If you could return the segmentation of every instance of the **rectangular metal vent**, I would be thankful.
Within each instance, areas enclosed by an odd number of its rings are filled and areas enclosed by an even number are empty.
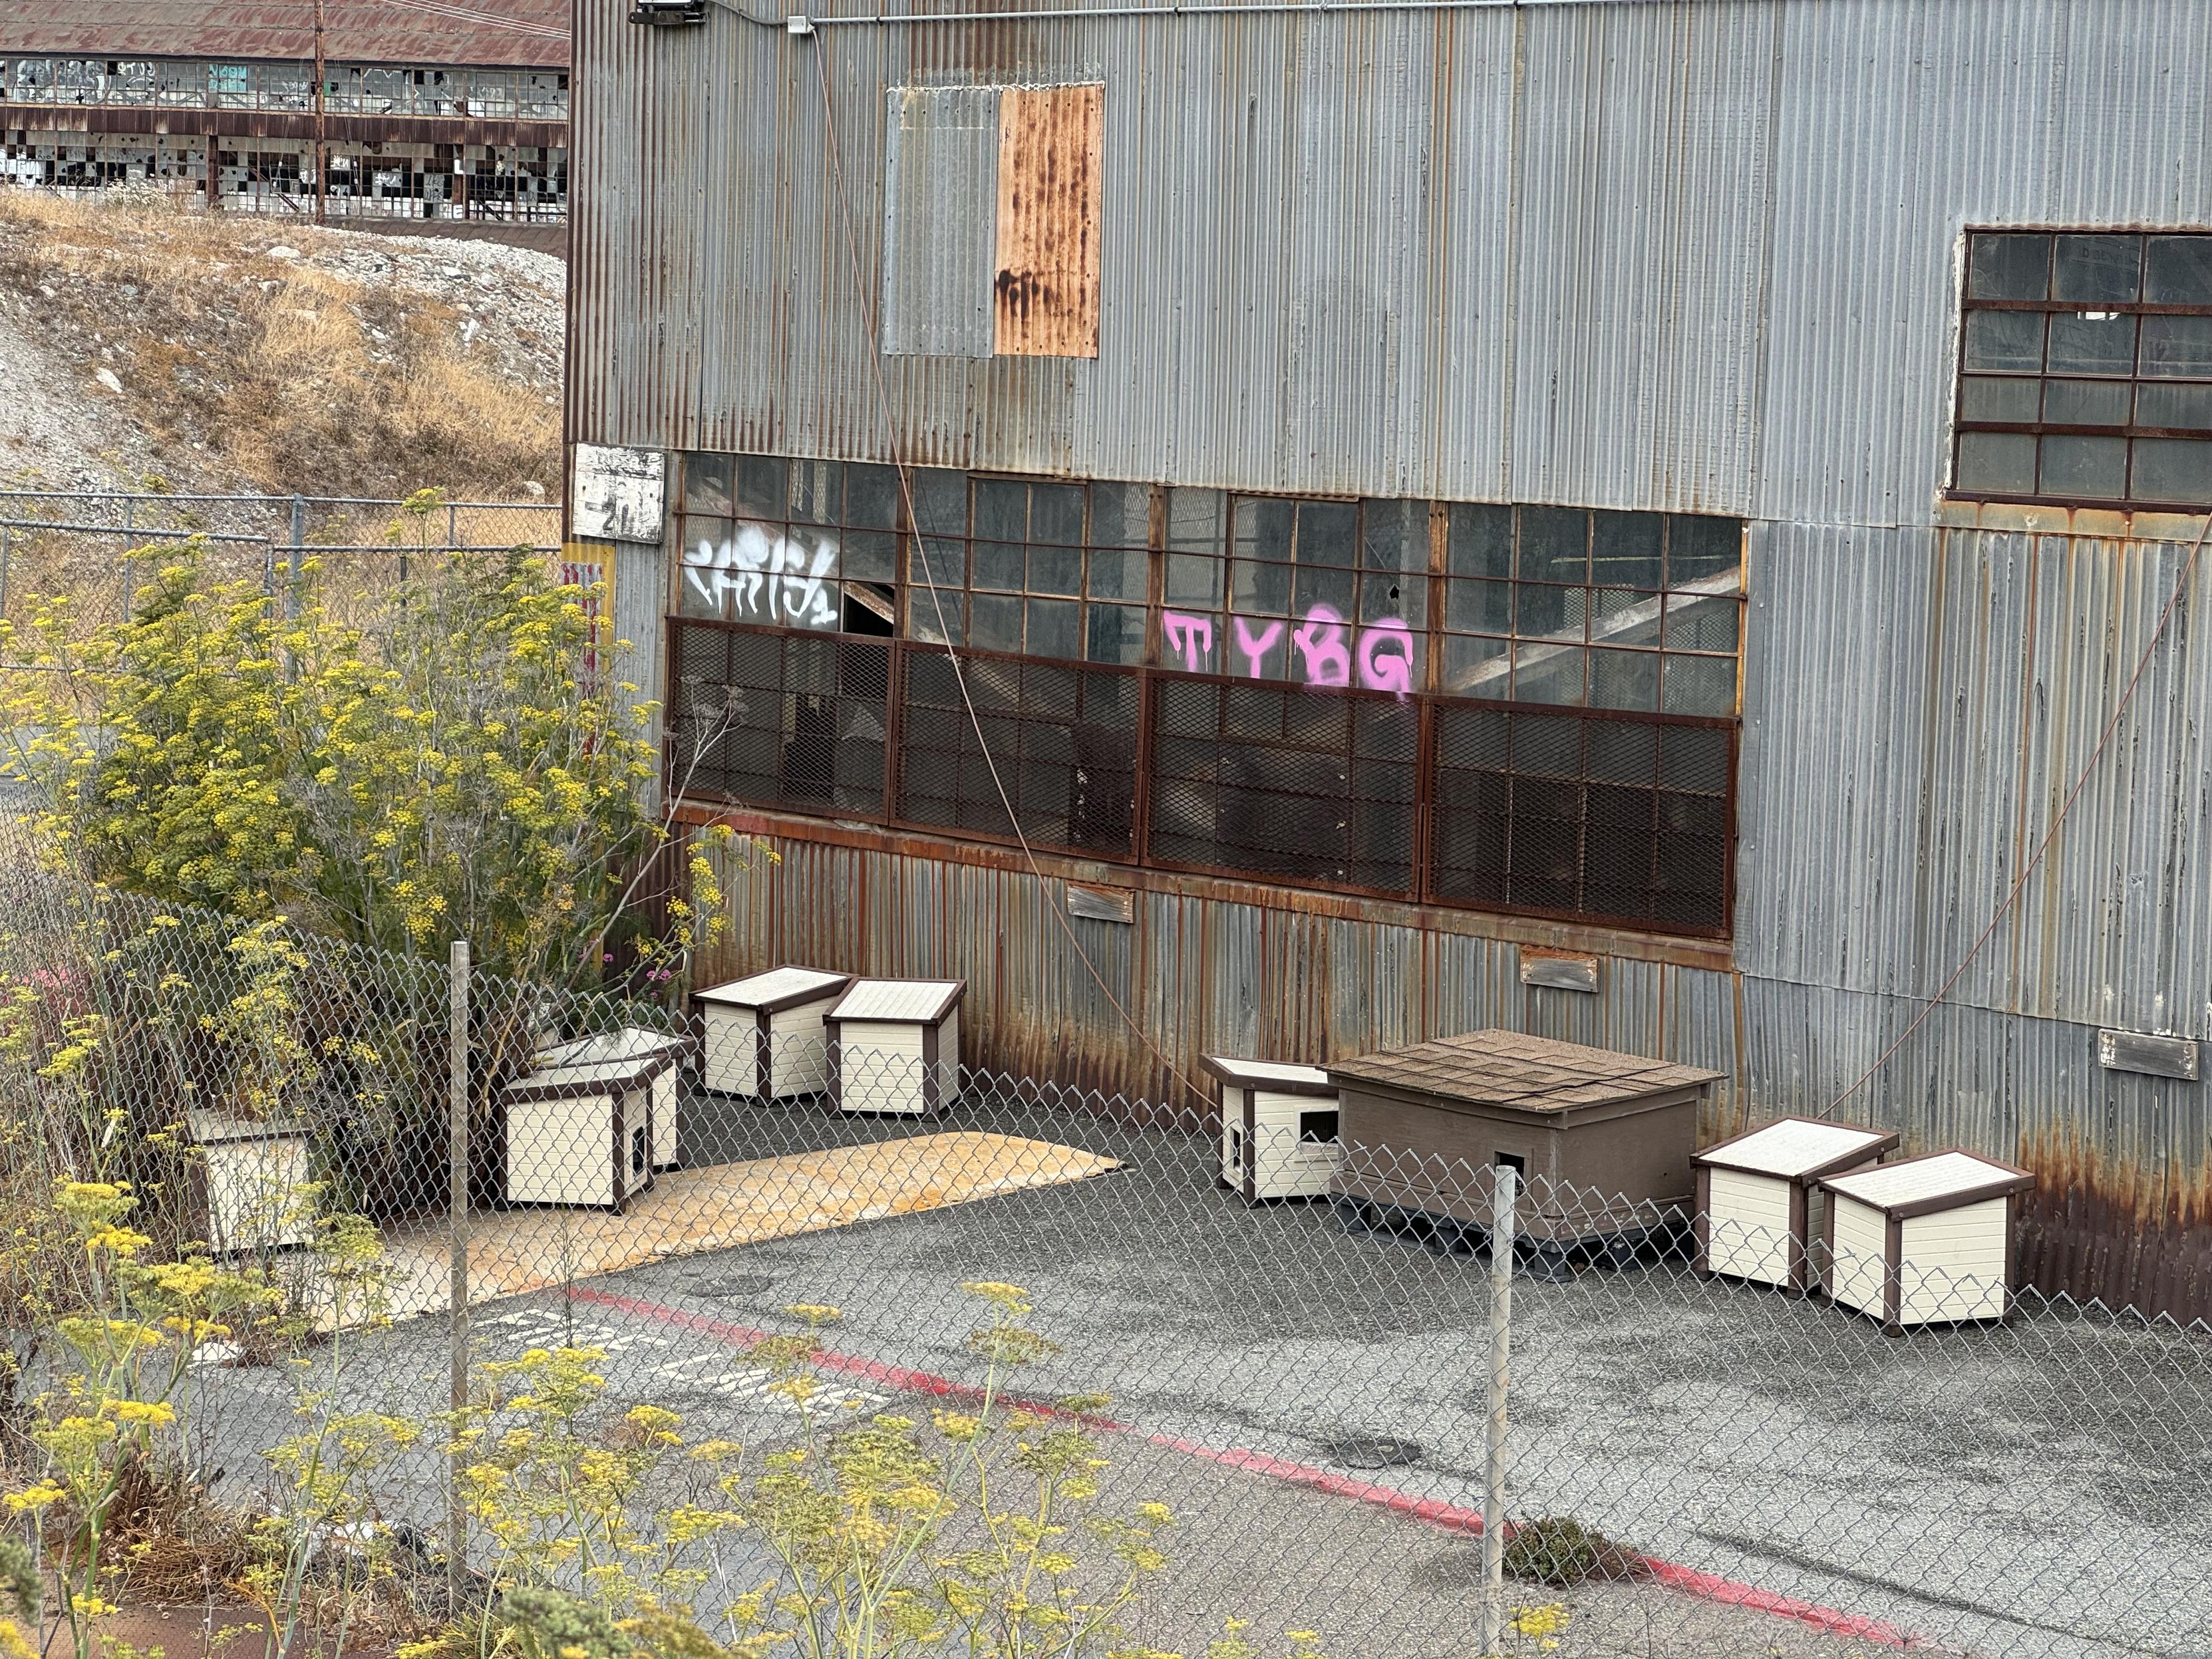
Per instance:
[[[1595,994],[1598,989],[1598,960],[1595,957],[1567,955],[1525,950],[1521,954],[1519,975],[1522,985]]]
[[[2098,1034],[2098,1061],[2104,1069],[2193,1080],[2200,1079],[2199,1043],[2193,1039],[2137,1033],[2106,1029]]]

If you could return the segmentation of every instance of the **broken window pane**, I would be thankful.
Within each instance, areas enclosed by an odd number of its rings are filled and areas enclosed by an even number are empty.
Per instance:
[[[1963,490],[2015,494],[2033,493],[2036,440],[2030,434],[1972,432],[1960,435],[1955,486]]]
[[[2154,303],[2212,306],[2212,238],[2203,234],[2151,236],[2148,240],[2144,300]]]
[[[2041,382],[2037,379],[1971,375],[1965,377],[1962,391],[1961,417],[1972,421],[2032,423],[2039,419],[2038,403]]]
[[[2078,496],[2096,499],[2118,499],[2126,494],[2126,442],[2123,438],[2048,434],[2040,441],[2039,494],[2049,495]]]
[[[1971,312],[1966,319],[1964,360],[1966,369],[2036,374],[2042,368],[2044,313],[2034,312]]]
[[[1980,234],[1972,238],[1967,291],[1970,298],[1983,300],[2038,300],[2046,297],[2052,239],[2046,234]]]
[[[2057,300],[2127,303],[2138,298],[2143,239],[2135,234],[2057,235],[2056,241],[2051,297]]]

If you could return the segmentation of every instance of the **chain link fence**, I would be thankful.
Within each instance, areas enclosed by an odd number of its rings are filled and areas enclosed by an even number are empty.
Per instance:
[[[145,493],[79,493],[0,490],[0,615],[21,625],[29,623],[37,601],[66,594],[80,627],[122,620],[139,588],[157,569],[161,551],[198,539],[210,566],[228,580],[273,594],[289,591],[307,559],[323,562],[319,595],[338,620],[356,620],[372,614],[372,600],[417,573],[423,559],[450,552],[493,554],[523,548],[548,552],[561,547],[561,508],[544,503],[447,501],[434,493],[404,501],[295,495],[200,495]]]
[[[578,1431],[638,1474],[619,1496],[638,1558],[666,1564],[687,1604],[710,1613],[793,1573],[758,1528],[700,1531],[699,1459],[786,1455],[884,1417],[911,1421],[935,1468],[956,1462],[975,1415],[1017,1408],[1030,1447],[1079,1422],[1097,1463],[1081,1514],[1138,1518],[1159,1557],[1121,1617],[1153,1649],[1199,1653],[1233,1615],[1256,1638],[1310,1631],[1330,1656],[1857,1654],[1911,1646],[1984,1655],[2201,1654],[2211,1648],[2212,1331],[1872,1259],[1819,1224],[1769,1231],[1668,1194],[1628,1199],[1376,1139],[1323,1099],[1255,1087],[1251,1111],[1110,1098],[979,1069],[964,1057],[956,989],[790,968],[719,1000],[548,988],[85,888],[20,866],[8,871],[4,973],[30,1036],[9,1050],[10,1111],[138,1183],[157,1251],[209,1240],[222,1261],[260,1265],[325,1335],[303,1360],[324,1406],[425,1425],[473,1420],[486,1437],[450,1462],[441,1431],[374,1463],[366,1521],[441,1573],[458,1534],[471,1586],[510,1577],[548,1526],[492,1450],[542,1413],[559,1354],[582,1349],[591,1380]],[[214,1343],[196,1361],[195,1458],[227,1502],[282,1506],[268,1449],[297,1431],[302,1395],[291,1370]],[[374,1297],[313,1241],[341,1211],[375,1224]],[[974,1337],[1006,1285],[1021,1286],[1036,1343]],[[911,1563],[921,1578],[987,1540],[951,1522]],[[1071,1528],[1066,1580],[1086,1595],[1114,1573]],[[98,1038],[73,1070],[52,1061],[91,1018]],[[1838,1298],[1754,1282],[1799,1270]],[[558,1570],[592,1584],[588,1550]]]

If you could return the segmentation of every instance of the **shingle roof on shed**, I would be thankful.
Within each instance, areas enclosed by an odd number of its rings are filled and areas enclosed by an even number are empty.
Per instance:
[[[1723,1073],[1574,1043],[1494,1029],[1435,1040],[1407,1048],[1382,1051],[1330,1064],[1326,1069],[1334,1080],[1368,1083],[1479,1104],[1547,1112],[1637,1099],[1711,1083]]]
[[[307,0],[0,0],[0,53],[49,53],[90,58],[210,58],[234,60],[312,61],[314,53],[313,4]],[[331,63],[567,69],[570,58],[568,0],[335,0],[325,8],[325,57]]]

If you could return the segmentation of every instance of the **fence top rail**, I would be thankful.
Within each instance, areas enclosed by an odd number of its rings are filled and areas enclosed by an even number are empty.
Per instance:
[[[311,554],[380,554],[404,557],[437,554],[507,554],[522,545],[534,551],[556,551],[560,544],[532,541],[434,542],[424,545],[409,543],[340,544],[309,542],[295,546],[270,534],[239,533],[167,526],[94,525],[0,517],[0,529],[29,531],[68,535],[175,541],[194,540],[255,546],[273,545],[280,551]]]
[[[295,501],[309,505],[404,508],[409,501],[399,498],[362,498],[307,495],[204,494],[113,491],[49,490],[0,489],[0,501],[54,500],[181,504],[243,504],[289,507]],[[559,513],[558,503],[538,501],[436,501],[434,510],[474,511],[495,510],[533,513]]]

